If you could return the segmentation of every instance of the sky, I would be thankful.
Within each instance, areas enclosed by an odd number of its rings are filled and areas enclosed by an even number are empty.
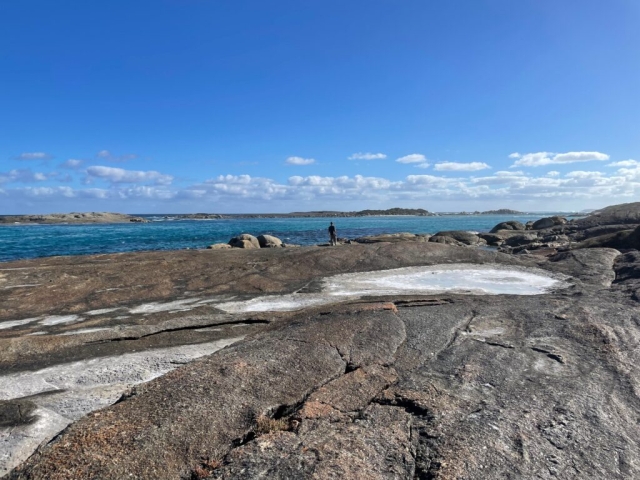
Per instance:
[[[640,3],[636,0],[456,0],[448,1],[404,0],[291,0],[140,0],[134,1],[0,0],[0,214],[100,211],[132,213],[254,213],[406,207],[441,212],[510,208],[525,211],[575,211],[640,200]]]

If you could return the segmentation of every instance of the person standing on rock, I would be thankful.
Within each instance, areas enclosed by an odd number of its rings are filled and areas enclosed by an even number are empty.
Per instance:
[[[333,223],[334,222],[330,222],[330,227],[329,225],[328,230],[330,237],[330,245],[334,246],[337,245],[337,240],[336,229]]]

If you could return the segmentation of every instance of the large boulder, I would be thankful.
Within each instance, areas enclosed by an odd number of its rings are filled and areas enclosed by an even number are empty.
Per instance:
[[[247,249],[260,248],[260,244],[257,238],[252,235],[248,234],[241,234],[240,236],[234,237],[229,241],[229,245],[235,248],[242,248]]]
[[[278,238],[274,236],[268,235],[258,235],[257,239],[261,248],[280,248],[283,246],[282,241]]]
[[[516,247],[530,244],[538,241],[538,235],[534,233],[522,233],[524,234],[510,236],[509,238],[505,239],[504,244],[511,247]]]
[[[466,245],[483,245],[487,242],[477,234],[467,231],[442,231],[437,233],[428,240],[434,242],[438,242],[437,237],[448,237],[454,239],[459,242]]]
[[[502,230],[525,230],[525,225],[520,222],[516,221],[505,221],[507,222],[502,222],[496,225],[489,233],[495,233]]]
[[[567,223],[567,221],[564,217],[556,216],[546,217],[539,220],[533,223],[532,228],[533,230],[537,230],[549,228]]]

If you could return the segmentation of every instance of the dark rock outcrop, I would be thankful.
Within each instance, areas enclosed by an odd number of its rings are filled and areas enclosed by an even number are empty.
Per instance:
[[[502,222],[496,225],[489,233],[495,233],[502,230],[525,230],[525,225],[520,222],[516,221],[505,221],[507,222]]]
[[[428,241],[434,242],[438,241],[436,237],[448,237],[453,239],[463,244],[468,245],[481,245],[486,243],[486,241],[474,233],[466,231],[441,231],[432,236]]]
[[[593,212],[588,216],[574,221],[575,224],[584,229],[592,227],[604,225],[635,224],[640,224],[640,202],[629,203],[610,206]]]
[[[431,235],[423,234],[403,233],[385,234],[370,236],[360,237],[353,240],[355,242],[365,244],[385,242],[394,243],[411,241],[412,242],[427,242]]]
[[[551,217],[546,217],[536,221],[532,224],[531,228],[534,230],[538,230],[545,229],[553,227],[557,225],[563,225],[568,221],[564,217],[556,216]]]

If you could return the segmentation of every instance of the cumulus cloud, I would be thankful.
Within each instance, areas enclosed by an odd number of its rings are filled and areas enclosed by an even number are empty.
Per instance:
[[[114,184],[127,183],[149,183],[157,185],[170,185],[174,177],[170,175],[166,175],[156,171],[136,171],[104,166],[92,166],[87,168],[86,172],[89,180],[96,179],[102,179]]]
[[[297,156],[291,156],[286,159],[285,163],[289,165],[310,165],[315,163],[315,159],[309,158],[304,158]]]
[[[370,208],[374,205],[384,208],[400,205],[424,205],[433,209],[446,209],[448,205],[469,206],[486,205],[490,208],[508,206],[521,209],[528,204],[533,208],[583,208],[590,203],[597,204],[631,201],[640,195],[640,165],[620,168],[613,173],[583,170],[572,171],[561,175],[551,171],[538,176],[518,170],[499,171],[482,177],[475,177],[460,171],[455,176],[429,175],[409,175],[400,180],[360,175],[344,176],[295,175],[283,180],[247,175],[221,175],[187,187],[176,187],[171,184],[172,177],[157,172],[133,171],[109,167],[88,167],[87,174],[88,178],[110,182],[106,188],[75,188],[68,186],[29,185],[7,188],[13,182],[34,183],[53,175],[25,170],[0,173],[3,201],[8,199],[18,204],[39,199],[47,205],[68,205],[71,210],[76,203],[64,199],[89,199],[95,202],[110,202],[90,207],[109,209],[108,205],[116,205],[123,201],[134,200],[143,207],[146,201],[155,208],[162,209],[161,202],[166,201],[166,206],[173,208],[180,202],[188,208],[210,206],[223,211],[280,211],[289,211],[335,207],[343,209]]]
[[[429,167],[430,165],[430,163],[423,163],[415,165],[416,168],[420,168],[425,169]]]
[[[105,160],[112,162],[124,162],[136,159],[139,156],[135,154],[113,155],[109,150],[100,150],[95,156],[100,159]]]
[[[26,152],[19,155],[12,157],[17,160],[37,160],[44,161],[52,159],[53,157],[52,155],[44,152]]]
[[[371,160],[386,159],[388,155],[381,153],[372,153],[366,152],[368,153],[357,152],[359,153],[355,153],[348,157],[348,160]]]
[[[82,160],[74,159],[69,159],[59,165],[63,168],[72,169],[76,169],[82,166],[83,162]]]
[[[423,163],[427,162],[427,159],[424,155],[415,153],[416,154],[410,154],[396,159],[396,163],[397,162],[405,164],[418,163]]]
[[[434,169],[437,171],[475,171],[487,169],[491,168],[488,164],[481,162],[457,163],[459,162],[442,162],[435,164]]]
[[[510,158],[518,158],[511,167],[522,166],[530,166],[528,167],[543,166],[553,164],[563,164],[594,161],[604,161],[609,160],[610,156],[606,154],[598,152],[572,152],[562,153],[539,152],[535,153],[530,153]]]
[[[640,162],[635,160],[630,159],[628,160],[620,161],[611,163],[606,165],[608,167],[626,167],[624,168],[631,167],[640,166]]]
[[[546,175],[550,177],[558,177],[560,174],[560,172],[556,171],[548,171]]]
[[[32,183],[46,180],[48,177],[48,175],[40,172],[34,172],[30,169],[14,169],[8,172],[0,172],[0,184],[5,183]]]
[[[517,152],[513,152],[515,153],[512,153],[507,157],[513,159],[517,159],[521,157],[521,154]]]

